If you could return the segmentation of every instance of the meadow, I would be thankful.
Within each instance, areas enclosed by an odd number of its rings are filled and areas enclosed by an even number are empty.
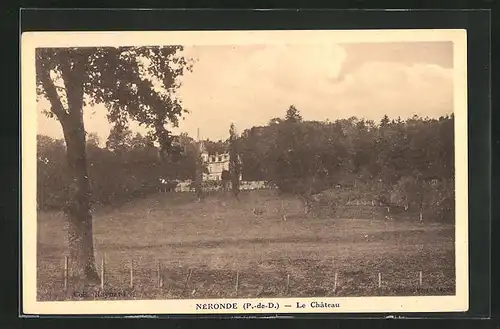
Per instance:
[[[367,216],[334,218],[325,215],[314,218],[305,216],[301,202],[293,198],[276,195],[272,190],[241,192],[239,201],[221,192],[210,195],[199,203],[192,193],[165,193],[130,202],[118,207],[103,207],[94,211],[94,240],[97,266],[100,271],[101,258],[104,253],[106,263],[105,290],[120,291],[118,299],[213,298],[254,297],[372,296],[455,295],[454,225],[422,221],[400,217],[387,219],[383,214]],[[99,296],[76,296],[75,292],[85,288],[70,283],[68,291],[64,290],[63,270],[64,256],[68,255],[64,214],[53,211],[40,211],[38,215],[37,266],[38,300],[99,299]],[[157,263],[161,263],[162,288],[157,285]],[[130,287],[130,267],[133,263],[134,285]],[[238,272],[238,292],[234,287]],[[379,272],[381,276],[381,288],[378,283]],[[283,221],[283,207],[287,216]],[[422,285],[418,280],[422,271]],[[335,287],[335,273],[338,281]]]

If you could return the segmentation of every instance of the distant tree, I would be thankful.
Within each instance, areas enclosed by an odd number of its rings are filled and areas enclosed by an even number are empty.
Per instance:
[[[281,118],[275,117],[277,118],[271,118],[273,119],[269,120],[268,124],[269,126],[277,124],[279,124],[284,120]]]
[[[311,202],[311,196],[340,183],[341,187],[352,187],[351,196],[362,197],[369,195],[377,195],[376,199],[388,206],[401,206],[410,211],[427,213],[429,217],[453,218],[454,210],[454,119],[453,115],[432,119],[413,116],[405,121],[400,118],[394,120],[385,115],[378,125],[372,121],[354,117],[339,119],[334,122],[321,122],[300,120],[288,109],[288,120],[272,119],[267,126],[250,128],[244,131],[239,140],[239,150],[242,161],[242,173],[245,180],[266,180],[277,186],[281,192],[292,193],[300,197],[307,204]]]
[[[63,140],[58,139],[54,139],[48,136],[41,135],[37,135],[37,205],[39,209],[58,208],[67,201],[67,188],[69,180],[65,170],[66,164],[66,148]]]
[[[261,181],[267,179],[267,172],[269,168],[264,160],[269,149],[273,147],[275,131],[275,126],[270,125],[265,127],[253,127],[244,131],[239,139],[239,151],[241,158],[241,168],[243,180],[248,180]]]
[[[150,136],[144,136],[140,133],[136,133],[133,137],[129,137],[131,136],[131,134],[127,136],[126,137],[129,145],[131,149],[149,149],[154,148],[154,142]]]
[[[125,124],[129,117],[155,132],[153,136],[159,142],[162,155],[168,154],[172,137],[164,124],[169,123],[176,125],[180,116],[185,112],[178,98],[174,97],[173,92],[181,85],[177,78],[190,68],[189,61],[177,53],[182,50],[182,46],[169,46],[151,47],[136,47],[36,48],[36,78],[38,95],[45,97],[50,103],[50,109],[45,113],[50,117],[55,117],[61,124],[65,140],[70,181],[67,204],[65,208],[68,224],[68,237],[73,276],[86,280],[98,282],[99,278],[95,266],[93,243],[92,217],[90,211],[91,196],[87,160],[83,110],[85,105],[104,104],[108,111],[109,122]]]
[[[203,142],[204,144],[205,150],[206,150],[208,154],[212,155],[217,154],[227,153],[228,151],[229,146],[229,142],[220,140],[216,141],[212,141],[208,139],[207,139]]]
[[[194,179],[196,175],[196,171],[198,151],[198,145],[196,141],[185,133],[183,133],[177,137],[175,143],[172,145],[170,154],[166,160],[164,158],[165,166],[163,176],[173,180],[181,180]]]
[[[296,194],[304,203],[306,213],[311,209],[312,195],[329,188],[333,183],[333,178],[337,168],[338,161],[331,163],[332,157],[338,156],[336,146],[329,142],[328,130],[329,126],[313,122],[305,122],[289,119],[276,126],[272,142],[273,147],[270,148],[264,160],[269,169],[268,174],[268,180],[277,185],[281,191]]]
[[[98,135],[95,133],[91,133],[89,134],[88,134],[86,139],[87,145],[91,145],[97,147],[99,147],[100,143],[100,139]]]
[[[390,124],[390,120],[388,116],[386,115],[384,115],[380,122],[380,126],[382,129],[386,127]]]
[[[230,157],[229,170],[231,178],[232,190],[235,197],[238,197],[239,191],[240,180],[241,166],[239,153],[238,146],[238,138],[235,126],[233,122],[230,127],[229,134],[230,135],[229,140],[229,155]]]
[[[117,122],[113,127],[110,132],[110,133],[106,142],[106,148],[114,152],[118,153],[122,153],[130,149],[132,145],[132,133],[130,129],[121,122]]]
[[[202,156],[202,150],[203,146],[202,142],[198,141],[196,144],[195,153],[195,169],[194,186],[196,194],[198,198],[198,201],[201,201],[203,197],[203,174],[205,171],[204,164],[201,154]]]
[[[302,121],[302,117],[300,114],[299,110],[293,105],[291,105],[287,111],[286,113],[285,120],[289,122],[298,122]]]
[[[182,151],[180,161],[177,162],[176,167],[173,171],[174,178],[182,180],[191,179],[196,175],[197,156],[197,144],[194,139],[190,137],[186,134],[181,134],[179,137],[179,145]]]

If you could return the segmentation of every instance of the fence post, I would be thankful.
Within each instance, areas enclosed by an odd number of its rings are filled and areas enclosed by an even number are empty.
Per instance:
[[[238,269],[236,274],[235,289],[235,295],[238,296],[239,280],[239,271]]]
[[[283,200],[281,200],[281,207],[283,215],[282,216],[283,220],[285,221],[287,220],[285,207],[284,206]]]
[[[130,262],[130,288],[133,289],[133,259],[131,259]]]
[[[157,283],[159,288],[161,288],[163,284],[162,281],[161,270],[161,266],[160,261],[158,261],[157,266]]]
[[[64,290],[67,291],[68,285],[68,256],[65,256],[64,259]]]
[[[337,288],[337,282],[338,276],[337,272],[335,272],[334,279],[334,292],[336,292]]]
[[[104,290],[105,274],[105,254],[104,252],[101,258],[101,289]]]
[[[378,276],[378,287],[381,288],[381,274],[379,271]]]
[[[161,274],[160,261],[158,261],[158,263],[156,265],[156,283],[158,286],[159,289],[160,287],[160,280]]]
[[[285,294],[288,295],[289,289],[290,280],[290,276],[291,275],[287,274],[286,287]]]
[[[190,278],[192,273],[192,269],[189,269],[188,275],[187,275],[184,287],[184,291],[187,288],[189,281]]]
[[[419,274],[419,285],[422,286],[422,282],[423,280],[422,275],[422,271],[420,271]]]

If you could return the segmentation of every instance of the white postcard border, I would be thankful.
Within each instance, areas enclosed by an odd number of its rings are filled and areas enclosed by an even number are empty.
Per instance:
[[[184,314],[307,313],[365,313],[462,312],[468,310],[468,203],[467,110],[467,77],[466,30],[430,30],[364,30],[342,31],[325,30],[275,31],[182,31],[154,32],[150,31],[132,32],[25,32],[21,38],[21,67],[22,187],[22,271],[23,301],[22,310],[24,314]],[[454,45],[454,104],[455,126],[455,171],[456,219],[455,223],[456,296],[368,297],[284,298],[189,300],[185,299],[165,300],[76,301],[42,302],[36,300],[36,243],[37,239],[36,184],[36,137],[37,127],[35,61],[35,47],[132,46],[169,44],[196,45],[293,44],[392,42],[405,42],[428,41],[452,41]],[[220,310],[196,309],[198,304],[209,303],[238,303],[238,309]],[[281,305],[278,309],[244,309],[244,303],[260,303],[273,303]],[[323,302],[339,305],[332,308],[311,307],[312,302]],[[309,305],[305,308],[283,307],[298,302]]]

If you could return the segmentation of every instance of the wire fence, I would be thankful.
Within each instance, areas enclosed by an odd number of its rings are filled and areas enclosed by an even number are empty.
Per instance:
[[[191,298],[307,297],[347,296],[420,295],[454,295],[454,278],[444,272],[435,271],[431,272],[410,270],[403,273],[377,271],[347,270],[338,270],[316,271],[309,275],[285,270],[262,273],[255,270],[193,268],[165,265],[161,261],[142,263],[133,259],[110,262],[109,255],[102,253],[96,262],[100,278],[99,284],[93,286],[93,293],[89,296],[71,275],[71,261],[67,255],[61,260],[62,266],[51,279],[51,287],[44,287],[52,290],[44,299],[88,299],[89,297],[107,299],[168,298],[176,299]]]

